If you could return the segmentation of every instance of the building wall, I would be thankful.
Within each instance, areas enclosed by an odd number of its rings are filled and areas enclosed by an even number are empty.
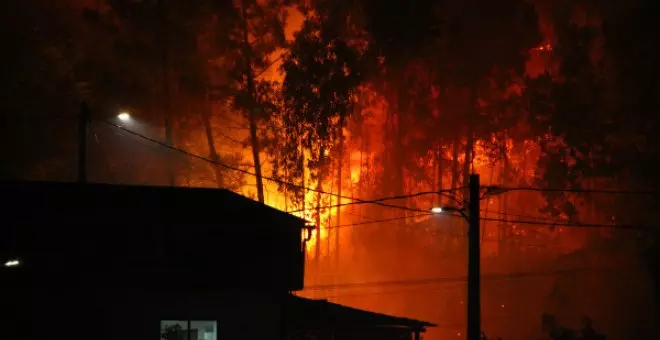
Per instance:
[[[0,293],[4,317],[0,319],[1,334],[0,339],[16,340],[54,339],[81,340],[159,340],[162,320],[217,321],[217,340],[234,339],[239,340],[280,339],[281,305],[277,296],[266,293],[233,290],[229,291],[188,294],[174,291],[154,290],[129,291],[115,287],[111,281],[104,288],[83,282],[73,286],[69,280],[42,277],[39,284],[32,284],[22,287],[0,283],[3,289]]]
[[[156,293],[133,292],[120,300],[106,301],[109,307],[103,320],[106,324],[107,335],[106,339],[110,340],[151,339],[158,339],[160,335],[161,322],[178,320],[195,322],[200,321],[217,321],[217,339],[234,339],[238,340],[279,339],[281,332],[281,305],[277,297],[269,294],[244,291],[226,291],[214,293],[183,294],[162,292]],[[122,325],[117,327],[112,325]]]

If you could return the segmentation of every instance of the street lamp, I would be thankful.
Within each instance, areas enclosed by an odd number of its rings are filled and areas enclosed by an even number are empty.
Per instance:
[[[20,261],[16,259],[12,259],[14,260],[9,260],[5,262],[4,266],[7,267],[15,267],[20,265]]]
[[[118,119],[123,122],[128,122],[131,118],[130,114],[127,112],[122,112],[117,115],[117,117]]]
[[[431,208],[431,213],[436,214],[441,214],[453,212],[457,212],[464,218],[469,222],[469,217],[467,213],[465,208],[460,208],[452,206],[439,206]]]
[[[443,207],[433,207],[431,210],[432,213],[437,214],[443,213],[444,211]]]

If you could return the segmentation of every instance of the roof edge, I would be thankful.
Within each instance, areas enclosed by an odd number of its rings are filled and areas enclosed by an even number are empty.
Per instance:
[[[297,299],[311,303],[319,303],[356,312],[369,314],[383,318],[387,318],[393,321],[398,321],[398,324],[386,325],[378,325],[373,327],[380,328],[407,328],[423,332],[429,327],[438,327],[438,325],[427,321],[413,319],[411,318],[402,317],[361,309],[340,304],[328,301],[327,299],[312,299],[290,294],[295,299]]]
[[[222,188],[194,187],[173,187],[162,185],[119,184],[93,182],[83,183],[67,181],[40,181],[22,180],[0,179],[0,187],[13,185],[16,186],[39,186],[76,187],[80,188],[82,187],[102,189],[102,188],[115,189],[126,189],[137,190],[135,189],[178,191],[190,193],[191,192],[201,192],[208,193],[215,192],[219,194],[231,195],[239,199],[245,200],[248,204],[252,204],[282,215],[302,225],[301,229],[306,229],[307,220],[282,210],[254,200],[248,197],[230,190]]]

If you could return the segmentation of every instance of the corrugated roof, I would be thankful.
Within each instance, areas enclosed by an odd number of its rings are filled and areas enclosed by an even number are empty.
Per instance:
[[[300,328],[401,328],[407,328],[411,330],[416,330],[423,331],[428,327],[435,327],[436,325],[432,323],[408,318],[399,317],[358,309],[330,302],[326,300],[315,300],[291,295],[287,305],[288,309],[285,312],[292,324]]]

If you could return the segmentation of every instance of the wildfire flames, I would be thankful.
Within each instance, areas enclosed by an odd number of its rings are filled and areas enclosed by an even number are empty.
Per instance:
[[[278,183],[268,180],[264,181],[265,204],[290,213],[311,222],[316,220],[315,214],[319,213],[320,226],[315,226],[310,235],[304,235],[310,239],[306,243],[307,251],[311,258],[333,254],[335,242],[329,241],[337,219],[338,209],[323,207],[339,205],[350,201],[336,197],[339,193],[335,185],[337,166],[323,181],[322,188],[334,188],[326,191],[331,194],[320,195],[327,204],[317,209],[318,194],[314,191],[305,191],[304,209],[294,209],[285,194],[278,189]],[[387,151],[381,148],[360,149],[361,139],[352,140],[350,134],[345,133],[347,147],[345,160],[339,160],[343,167],[342,195],[360,198],[369,197],[368,193],[356,191],[363,176],[368,176],[369,169],[365,169],[365,164],[372,164],[375,157]],[[472,165],[475,173],[481,173],[483,185],[501,184],[501,159],[495,159],[490,155],[491,151],[486,148],[483,141],[476,141]],[[538,144],[532,140],[526,140],[518,151],[514,150],[513,139],[504,140],[510,166],[525,169],[521,179],[531,182],[535,174],[532,164],[535,164],[538,151]],[[383,97],[381,100],[364,109],[373,112],[367,126],[370,131],[368,138],[371,145],[385,145],[385,135],[374,131],[383,131],[387,123],[385,109],[388,102]],[[297,29],[302,24],[303,16],[293,10],[286,33],[292,38]],[[256,183],[255,177],[248,177],[246,185],[239,190],[243,195],[254,196]],[[283,76],[282,72],[269,71],[263,77],[269,81],[282,82]],[[245,131],[230,130],[232,139],[247,140],[248,136]],[[448,188],[451,183],[448,167],[442,177],[443,187]],[[248,122],[242,115],[237,113],[232,116],[232,121],[242,122],[241,126],[247,126]],[[268,163],[266,155],[262,154],[264,173],[268,175],[273,165]],[[453,156],[450,145],[443,146],[444,158],[451,160]],[[245,147],[242,151],[244,161],[249,162],[252,156],[251,149]],[[428,163],[428,175],[434,177],[432,162],[421,156],[419,161]],[[341,219],[347,223],[360,222],[350,215],[342,214]],[[349,241],[351,228],[342,228],[341,238]],[[308,188],[314,187],[315,183],[307,171],[305,181]],[[547,52],[552,51],[552,46],[546,43],[534,49]],[[435,199],[428,199],[423,203],[424,199],[418,199],[421,206],[431,207]],[[464,154],[460,152],[457,159],[459,164],[463,164],[465,160]],[[428,191],[434,189],[429,187],[416,187],[417,191]],[[494,134],[492,144],[499,143],[498,136]],[[202,140],[195,145],[203,145],[203,136],[198,136]],[[278,57],[283,51],[276,51],[274,58]],[[272,69],[277,69],[277,62]],[[231,152],[238,151],[231,148]],[[346,244],[340,240],[339,244]]]
[[[265,204],[286,211],[312,222],[321,221],[311,233],[305,247],[308,255],[306,286],[347,282],[368,282],[391,277],[398,278],[400,274],[382,266],[388,261],[407,264],[409,276],[426,277],[431,276],[462,275],[460,259],[435,264],[416,254],[417,250],[387,240],[387,229],[409,225],[408,230],[422,229],[426,232],[417,246],[430,245],[439,251],[437,237],[444,237],[442,229],[425,226],[436,223],[433,216],[415,216],[406,212],[411,217],[396,223],[375,223],[370,227],[360,228],[358,224],[397,214],[390,209],[377,210],[377,215],[367,216],[365,212],[372,211],[377,207],[361,207],[323,208],[349,202],[338,198],[337,176],[341,165],[342,181],[341,195],[368,199],[375,196],[373,179],[385,170],[377,162],[388,153],[386,135],[382,133],[387,127],[387,99],[383,98],[362,109],[372,112],[362,126],[363,133],[352,135],[350,125],[345,131],[345,159],[334,159],[322,184],[323,190],[336,195],[322,195],[322,207],[318,207],[318,193],[310,190],[305,192],[304,210],[293,206],[287,194],[279,189],[278,183],[264,180]],[[461,329],[464,319],[452,315],[463,308],[461,290],[454,285],[438,297],[422,300],[411,289],[406,298],[383,300],[378,294],[400,294],[395,290],[384,287],[352,292],[307,290],[303,294],[312,297],[332,298],[336,301],[367,309],[434,320],[436,304],[443,300],[446,305],[441,318],[455,323],[428,334],[462,334],[450,331]],[[535,166],[540,152],[538,141],[530,139],[520,143],[495,132],[488,144],[481,140],[475,142],[471,168],[480,175],[483,185],[531,183],[538,174]],[[497,241],[503,232],[525,238],[531,249],[551,257],[567,253],[584,245],[588,234],[570,231],[570,237],[562,237],[561,242],[542,248],[534,247],[568,232],[562,228],[544,232],[510,224],[504,232],[501,223],[483,223],[483,240],[482,253],[486,256],[501,253],[501,242]],[[505,213],[537,215],[543,200],[539,193],[526,193],[489,198],[481,204],[485,217],[510,219]],[[452,187],[452,167],[447,164],[439,171],[431,156],[418,155],[413,157],[427,179],[423,181],[405,180],[405,192],[410,193]],[[523,303],[517,300],[504,299],[500,296],[516,296],[514,291],[534,297],[537,289],[547,289],[548,281],[540,281],[527,289],[512,284],[510,293],[496,293],[498,288],[487,288],[486,300],[494,300],[496,312],[520,310]],[[439,197],[431,195],[391,203],[418,209],[429,209],[438,202]],[[255,197],[255,177],[248,176],[246,185],[238,190],[242,194]],[[355,243],[356,237],[379,229],[368,236],[379,247],[366,249],[364,244]],[[246,140],[249,136],[245,129],[222,130],[234,140]],[[241,152],[245,163],[251,163],[251,149],[242,144],[239,148],[229,148],[230,152]],[[450,163],[454,162],[453,145],[440,145],[442,157]],[[488,145],[503,145],[507,165],[498,157],[493,157],[493,151]],[[271,173],[273,166],[262,152],[263,171],[266,176]],[[545,68],[545,63],[535,62],[527,65],[529,74]],[[461,223],[449,221],[454,231],[454,235],[466,235]],[[295,183],[312,189],[317,185],[307,171],[304,183]],[[248,126],[244,116],[232,113],[231,120],[243,126]],[[268,80],[281,81],[283,74],[276,72],[268,72],[264,75]],[[504,168],[517,170],[516,183],[512,183]],[[545,53],[553,51],[551,44],[543,44],[534,50]],[[459,152],[456,160],[462,170],[465,159],[463,152]],[[526,318],[530,324],[536,321],[531,312]],[[197,145],[204,145],[204,135],[199,135]],[[534,311],[540,315],[542,306],[533,305]],[[522,266],[520,260],[512,259],[510,263]],[[595,211],[580,211],[594,217]],[[451,241],[455,245],[464,242],[460,239]],[[198,149],[199,154],[205,154],[207,150]],[[225,122],[216,122],[221,129]],[[462,180],[458,180],[458,187],[463,187]],[[385,247],[404,247],[398,250]],[[543,58],[541,53],[532,58]],[[460,142],[464,145],[466,141],[464,137]],[[288,32],[296,31],[289,26]],[[392,251],[399,255],[393,258]]]
[[[303,173],[293,185],[307,188],[301,195],[274,179],[274,174],[293,170],[283,168],[268,147],[282,147],[281,140],[266,144],[285,123],[277,118],[257,120],[259,139],[263,136],[260,154],[265,204],[307,220],[315,227],[306,238],[305,296],[328,299],[359,308],[430,321],[441,325],[427,333],[434,340],[462,338],[465,324],[466,229],[464,220],[458,216],[424,213],[439,205],[463,206],[466,172],[479,173],[482,186],[535,186],[546,170],[541,166],[547,141],[559,144],[560,139],[534,130],[522,119],[503,128],[509,109],[516,115],[531,114],[502,99],[510,96],[522,99],[527,83],[496,69],[492,78],[505,77],[504,85],[478,84],[488,96],[497,97],[492,121],[481,125],[471,134],[464,101],[482,111],[480,92],[473,101],[464,88],[438,89],[429,75],[438,70],[428,70],[421,64],[402,71],[405,84],[383,79],[385,90],[360,84],[356,100],[358,108],[348,116],[342,130],[342,153],[325,149],[327,160],[319,180],[312,170],[313,161],[308,150],[303,150]],[[609,235],[609,230],[554,227],[553,222],[569,221],[572,216],[544,209],[548,198],[539,192],[515,191],[485,195],[481,203],[482,305],[483,323],[488,335],[516,335],[504,338],[530,338],[528,330],[519,325],[537,327],[542,312],[562,313],[576,320],[583,315],[593,316],[603,324],[618,322],[614,314],[604,314],[602,305],[586,298],[577,302],[584,291],[609,292],[602,286],[613,281],[596,275],[576,274],[567,279],[547,272],[576,263],[589,264],[594,259],[574,253],[585,249],[594,235]],[[200,112],[208,113],[208,100],[180,96],[180,102],[171,105],[180,116],[173,119],[174,145],[193,154],[206,157],[216,149],[218,158],[248,174],[230,170],[190,157],[176,164],[177,184],[184,186],[213,187],[223,186],[249,197],[257,199],[257,184],[248,117],[227,103],[212,103],[210,123],[200,129]],[[523,74],[530,79],[553,73],[557,66],[555,55],[562,52],[548,24],[541,21],[545,41],[530,51]],[[596,223],[610,223],[618,198],[587,198],[567,193],[562,199],[584,220]],[[254,77],[281,86],[285,76],[281,69],[284,50],[276,50],[268,58],[273,64]],[[449,189],[454,191],[389,200],[385,202],[403,209],[370,204],[351,204],[351,197],[367,200]],[[290,42],[303,23],[303,13],[290,10],[285,34]],[[144,183],[157,176],[142,168],[126,170],[134,181]],[[156,165],[135,157],[141,166],[164,169],[165,160]],[[627,286],[613,291],[628,297],[635,298],[634,291]],[[127,150],[115,151],[110,159],[125,159]],[[403,103],[397,98],[408,96],[423,103]],[[589,179],[582,185],[597,187],[602,183]],[[143,134],[143,125],[129,128]],[[152,156],[159,151],[154,148],[147,151]],[[386,95],[401,90],[404,95]],[[418,98],[408,93],[423,92]],[[159,130],[148,136],[164,135]],[[542,270],[547,275],[531,275]],[[138,148],[131,144],[128,151]]]

